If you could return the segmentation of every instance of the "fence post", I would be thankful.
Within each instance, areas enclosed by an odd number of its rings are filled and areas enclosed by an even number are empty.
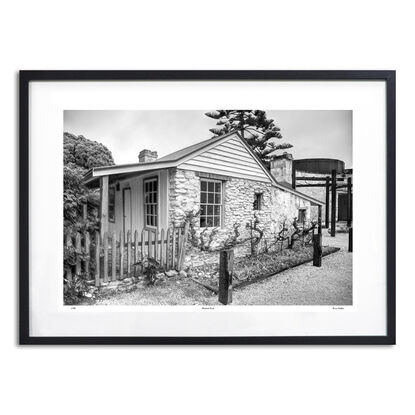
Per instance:
[[[317,235],[313,235],[313,266],[321,267],[322,257],[322,235],[320,234],[315,234]]]
[[[234,253],[233,249],[229,249],[220,251],[219,276],[219,302],[226,305],[232,302],[232,281]]]
[[[76,258],[76,266],[75,271],[77,276],[79,276],[81,273],[81,261],[80,256],[82,248],[81,243],[81,235],[78,231],[76,234],[75,240]]]
[[[144,270],[144,266],[143,265],[145,253],[145,231],[143,228],[141,235],[141,254],[140,261],[142,262],[141,269],[141,274]]]
[[[116,238],[116,233],[117,232],[113,231],[112,240],[112,251],[111,255],[112,269],[111,267],[112,275],[111,280],[114,281],[116,280],[116,269],[117,257],[116,253],[117,251],[116,247],[117,243]]]
[[[348,247],[348,252],[353,252],[353,228],[351,227],[349,228]]]
[[[95,269],[95,284],[98,288],[100,285],[100,234],[97,230],[95,233],[95,262],[96,260]]]
[[[84,245],[85,253],[87,256],[84,264],[85,268],[85,270],[86,278],[89,279],[90,273],[90,259],[89,261],[90,255],[90,236],[89,232],[85,231],[84,234]]]
[[[124,234],[122,230],[120,233],[120,273],[119,277],[120,281],[123,277],[124,269]]]
[[[170,228],[168,228],[166,234],[166,263],[165,261],[166,267],[166,271],[170,270],[170,259],[169,254],[170,256]]]
[[[175,269],[176,259],[176,229],[173,225],[172,236],[172,252],[171,265],[171,269]]]
[[[137,263],[138,261],[138,243],[139,245],[138,238],[138,232],[139,231],[135,230],[134,235],[134,263]],[[136,276],[137,272],[137,266],[134,266],[134,276]]]
[[[104,273],[103,278],[105,283],[108,282],[108,233],[106,232],[105,231],[103,236],[104,240],[103,242],[104,252]]]
[[[73,281],[72,280],[72,266],[70,265],[68,265],[66,273],[66,277],[69,282]],[[69,248],[72,247],[72,238],[70,234],[69,233],[66,236],[65,246]]]
[[[127,232],[127,277],[129,277],[131,272],[131,233],[129,229]]]
[[[164,230],[162,227],[160,234],[160,266],[163,267],[164,265]]]
[[[186,246],[188,235],[189,224],[186,221],[184,228],[183,234],[181,239],[180,242],[179,250],[178,267],[178,271],[182,270],[183,268],[185,256]]]

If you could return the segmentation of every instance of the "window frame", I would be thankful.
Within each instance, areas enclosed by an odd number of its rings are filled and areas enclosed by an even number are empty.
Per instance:
[[[220,180],[211,179],[207,178],[200,178],[199,204],[200,208],[199,223],[199,228],[204,229],[222,228],[224,220],[223,217],[223,209],[224,203],[223,199],[224,193],[224,182]],[[206,182],[207,184],[206,191],[203,191],[207,195],[209,194],[208,187],[208,183],[220,184],[220,203],[218,204],[214,202],[212,203],[208,203],[208,195],[205,203],[202,203],[202,182]],[[213,215],[208,215],[202,215],[202,206],[206,206],[206,213],[208,206],[219,206],[219,223],[216,227],[215,225],[211,226],[207,226],[207,217],[212,216],[213,219],[218,216],[213,213]],[[202,216],[206,217],[206,225],[204,226],[201,225]],[[218,194],[214,189],[213,195]]]
[[[255,200],[254,198],[253,209],[255,211],[262,211],[263,209],[263,199],[264,193],[262,192],[257,192],[254,194]],[[255,206],[256,202],[258,202],[256,208]]]
[[[306,216],[307,208],[298,208],[298,211],[297,222],[303,224],[306,222]],[[303,220],[300,220],[300,215],[303,215]]]
[[[143,196],[143,227],[146,228],[157,229],[159,225],[159,202],[160,198],[159,193],[159,183],[160,181],[158,176],[153,176],[149,177],[145,177],[142,182],[143,190],[142,194]],[[157,196],[156,203],[153,202],[151,203],[146,202],[146,194],[145,185],[149,182],[157,182],[157,187],[156,194]],[[147,206],[155,206],[155,214],[151,214],[147,216]],[[155,221],[156,225],[147,224],[147,218],[152,216],[155,217]],[[154,191],[150,192],[154,194]]]

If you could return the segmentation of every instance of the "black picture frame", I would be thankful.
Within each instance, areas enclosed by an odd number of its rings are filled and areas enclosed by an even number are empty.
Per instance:
[[[19,88],[19,138],[19,246],[20,258],[19,281],[19,344],[24,345],[82,345],[138,345],[143,344],[166,345],[219,345],[223,344],[246,345],[264,344],[315,345],[372,345],[379,344],[390,345],[396,343],[396,235],[396,184],[396,72],[391,70],[369,70],[267,71],[258,70],[250,71],[166,71],[102,70],[36,71],[20,71]],[[386,242],[387,332],[386,336],[350,336],[242,337],[35,337],[30,335],[29,282],[29,153],[29,83],[39,81],[173,81],[183,81],[359,81],[384,81],[386,85],[386,218]]]

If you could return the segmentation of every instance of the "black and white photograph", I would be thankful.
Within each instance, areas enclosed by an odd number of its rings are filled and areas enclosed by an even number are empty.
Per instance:
[[[64,306],[195,306],[199,307],[266,306],[320,306],[353,307],[353,111],[347,108],[334,110],[208,109],[202,110],[94,110],[70,109],[63,111],[63,282],[60,294]]]

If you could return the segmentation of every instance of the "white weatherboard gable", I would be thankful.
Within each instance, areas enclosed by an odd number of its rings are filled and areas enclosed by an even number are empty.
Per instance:
[[[243,179],[247,179],[264,182],[271,182],[269,176],[265,173],[264,169],[251,153],[247,149],[238,136],[235,134],[227,137],[222,141],[217,142],[212,147],[208,147],[193,155],[188,156],[183,163],[179,164],[178,168],[216,174],[220,174]]]

